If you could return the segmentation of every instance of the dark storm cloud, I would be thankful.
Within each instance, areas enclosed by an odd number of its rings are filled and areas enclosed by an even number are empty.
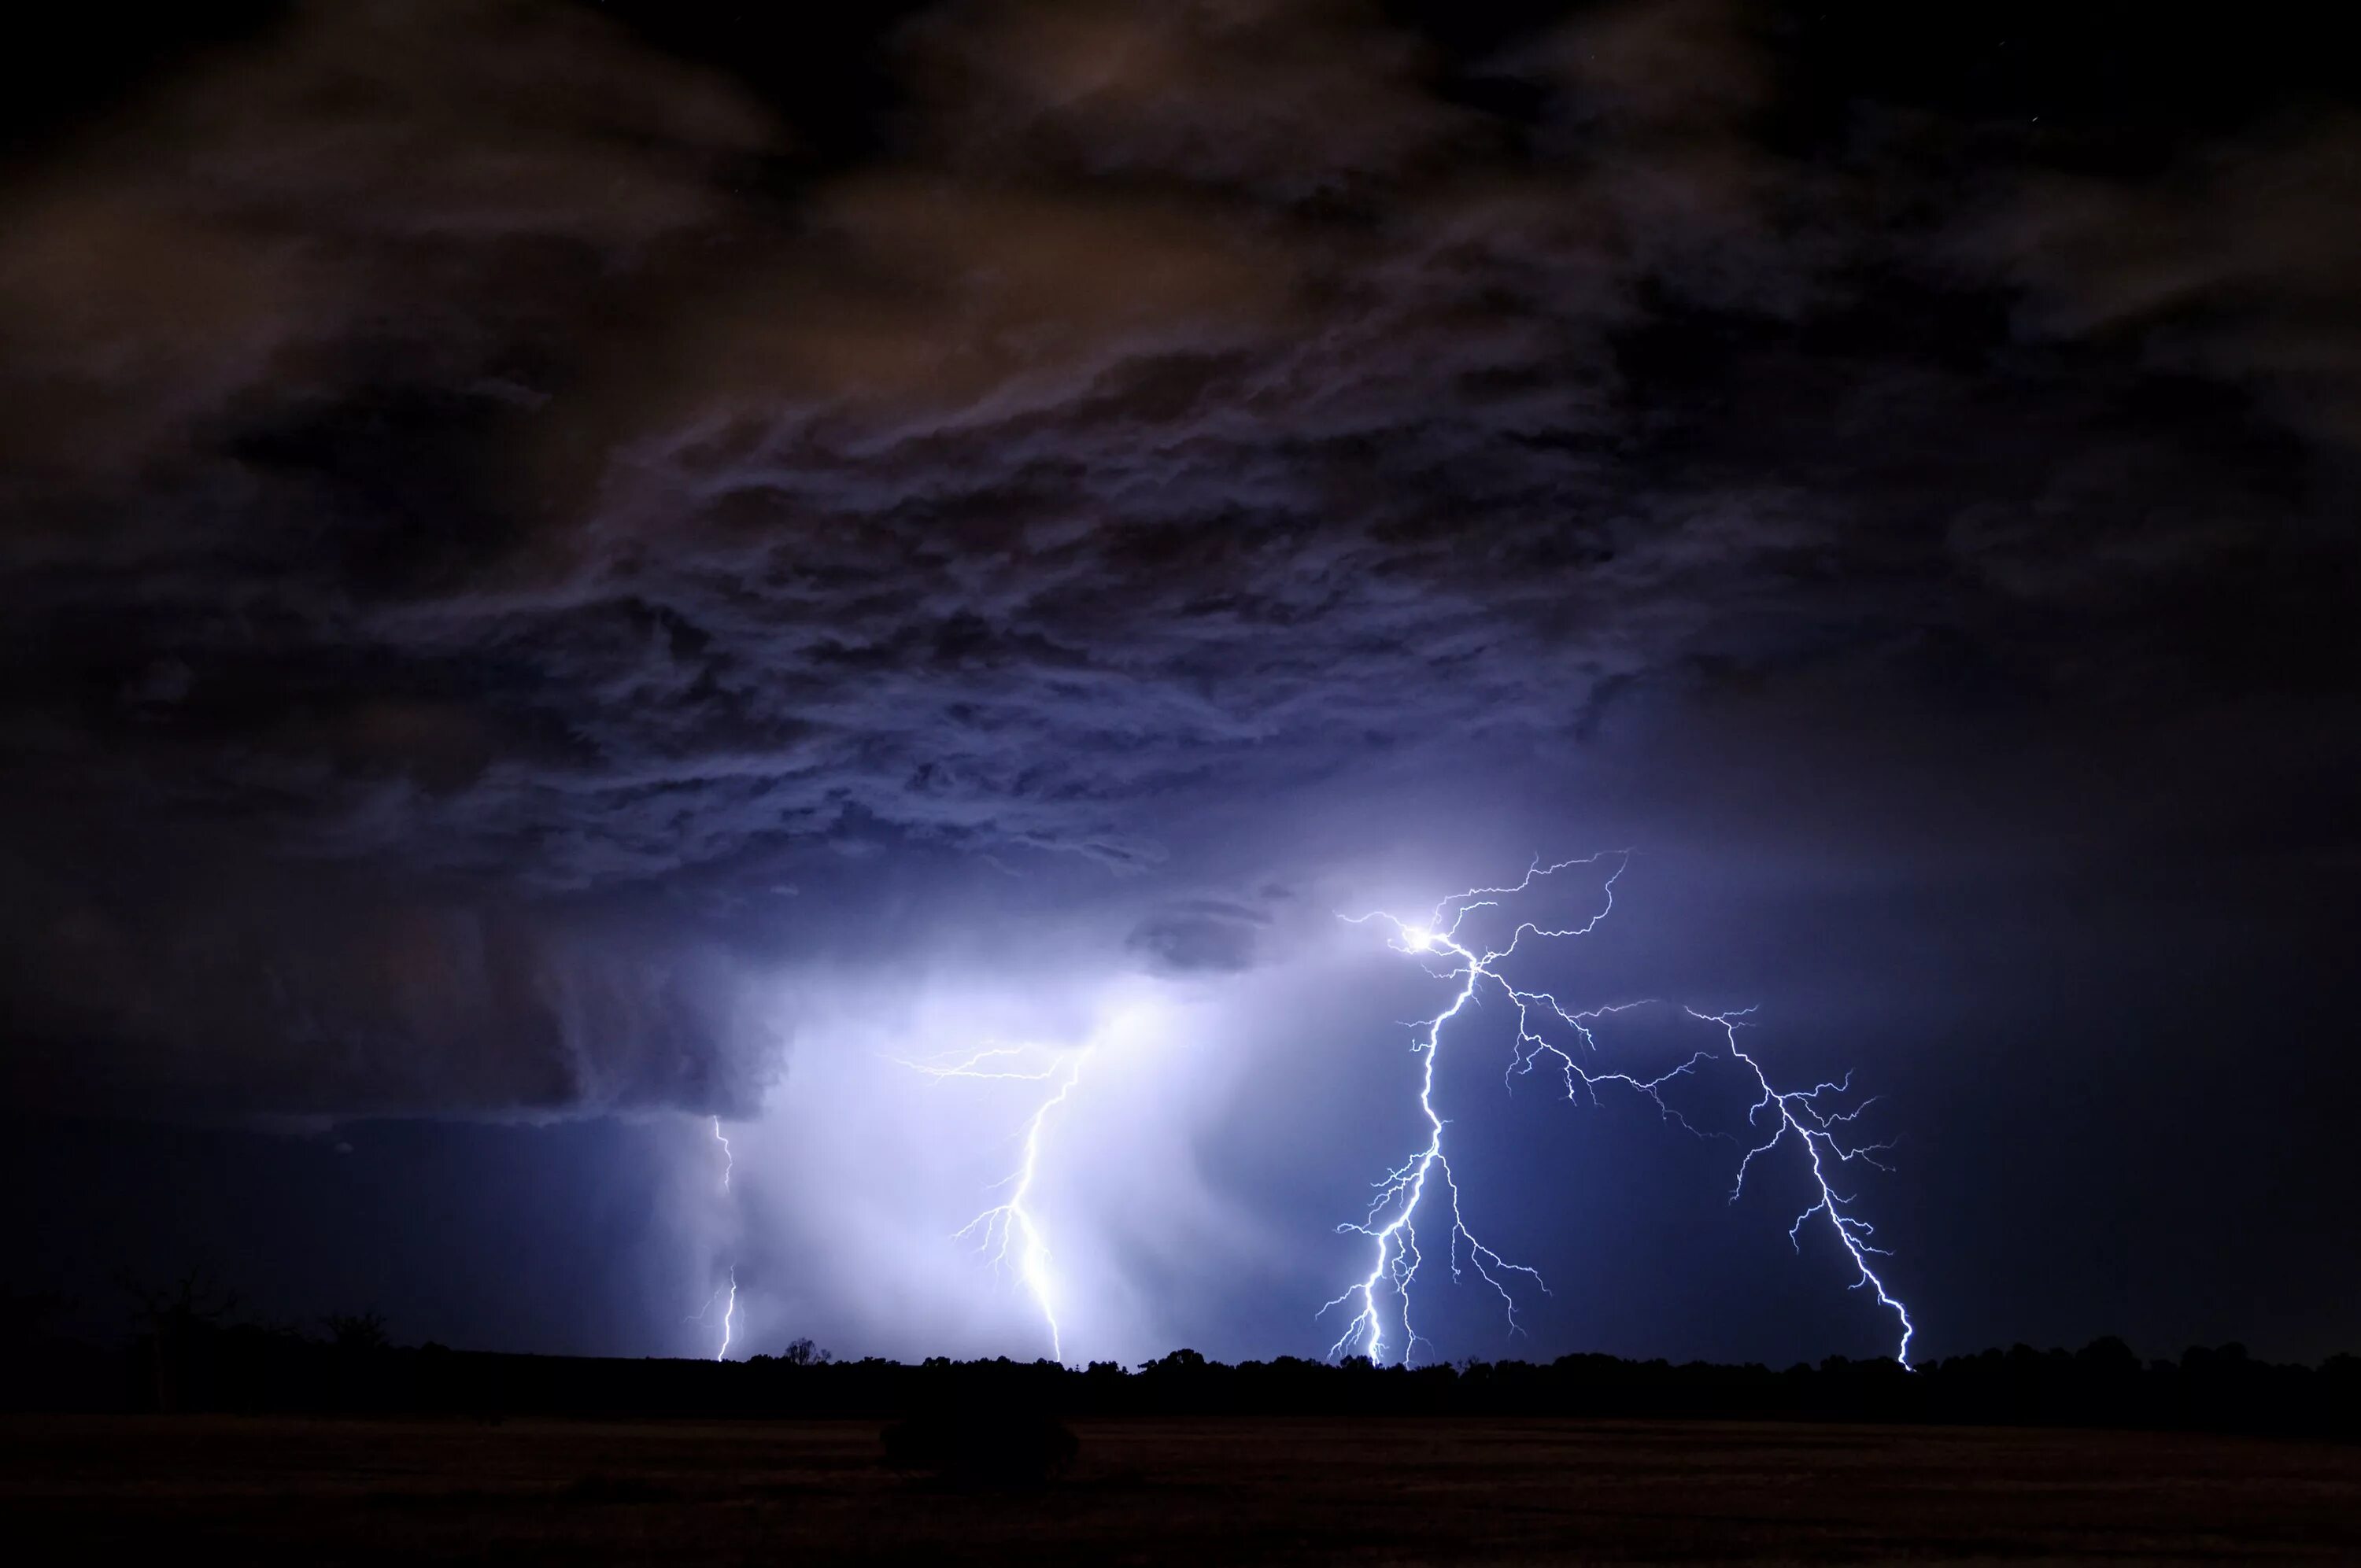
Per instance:
[[[2361,324],[2352,306],[2352,280],[2361,264],[2361,117],[2348,110],[2281,119],[2186,157],[2155,179],[2134,181],[2053,171],[2029,176],[1982,223],[1964,225],[1964,250],[2023,286],[2022,319],[2028,330],[2046,337],[2120,344],[2135,350],[2144,367],[2207,376],[2246,389],[2278,420],[2349,448],[2361,443]]]
[[[273,877],[214,867],[191,889],[140,879],[133,888],[98,888],[75,867],[21,883],[46,894],[38,926],[13,911],[7,922],[19,1082],[43,1099],[214,1117],[262,1111],[412,1113],[458,1108],[553,1114],[588,1105],[650,1103],[737,1104],[751,1099],[763,1056],[785,1045],[787,1022],[761,1006],[761,991],[723,956],[598,920],[476,899],[463,904],[401,897],[339,877]],[[735,1057],[717,1055],[716,1041],[735,1042]]]
[[[768,116],[708,79],[629,48],[598,24],[555,7],[459,0],[309,7],[267,40],[202,67],[29,175],[10,195],[0,261],[12,409],[5,451],[14,491],[33,490],[55,469],[130,482],[170,460],[216,456],[253,428],[390,375],[497,400],[500,361],[581,293],[586,272],[630,266],[649,245],[717,218],[730,162],[761,153],[776,133]]]
[[[13,1000],[46,1054],[24,1079],[301,1109],[741,1104],[775,1056],[780,1023],[741,1001],[737,968],[894,845],[1018,869],[1114,867],[1141,961],[1184,970],[1245,965],[1259,925],[1165,886],[1210,813],[1240,814],[1274,856],[1303,791],[1365,763],[1407,772],[1474,745],[1537,758],[1587,734],[1610,701],[1774,686],[1788,672],[1926,702],[2161,703],[2191,687],[2302,688],[2350,648],[2336,602],[2352,548],[2329,527],[2355,406],[2346,261],[2350,121],[2265,126],[2137,177],[2054,169],[2031,131],[1882,110],[1816,142],[1775,133],[1792,76],[1757,16],[1710,3],[1589,11],[1466,60],[1359,4],[942,6],[895,36],[884,151],[794,181],[796,140],[747,89],[572,8],[456,4],[308,8],[277,32],[196,64],[31,171],[0,207],[0,389],[5,395]],[[2158,608],[2190,604],[2204,634],[2163,633]]]
[[[1158,970],[1170,973],[1199,971],[1227,972],[1252,968],[1271,917],[1250,906],[1215,900],[1192,900],[1155,912],[1134,927],[1126,939],[1126,947],[1146,957]]]

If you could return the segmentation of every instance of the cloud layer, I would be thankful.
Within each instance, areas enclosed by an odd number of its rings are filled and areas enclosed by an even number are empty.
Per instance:
[[[1143,967],[1226,970],[1268,958],[1302,822],[1477,756],[1512,760],[1480,787],[1527,800],[1628,711],[2014,713],[2062,728],[2209,703],[2334,699],[2351,665],[2355,442],[2353,118],[2298,112],[2124,170],[2062,132],[1859,101],[1831,123],[1768,15],[1708,3],[1587,10],[1469,56],[1358,4],[972,5],[926,10],[892,36],[879,151],[824,168],[803,159],[784,107],[582,9],[448,0],[432,6],[320,5],[169,78],[0,195],[0,590],[6,598],[6,968],[17,1081],[41,1093],[299,1113],[748,1107],[794,1029],[764,992],[766,969],[927,908],[1104,899]]]

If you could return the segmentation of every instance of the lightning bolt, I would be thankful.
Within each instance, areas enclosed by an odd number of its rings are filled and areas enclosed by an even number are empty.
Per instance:
[[[723,1302],[724,1309],[721,1319],[721,1339],[714,1358],[717,1363],[726,1360],[733,1340],[735,1305],[738,1287],[733,1265],[729,1270],[727,1285],[717,1289],[695,1321],[701,1323],[708,1321],[713,1304],[717,1301]]]
[[[1555,1059],[1570,1100],[1597,1099],[1600,1085],[1615,1085],[1645,1097],[1664,1118],[1703,1136],[1664,1096],[1668,1084],[1691,1076],[1718,1053],[1703,1049],[1654,1078],[1589,1070],[1568,1046],[1598,1049],[1591,1025],[1604,1016],[1653,1003],[1636,1001],[1574,1012],[1549,992],[1522,989],[1499,969],[1528,939],[1575,939],[1591,933],[1613,910],[1615,885],[1631,861],[1629,850],[1542,864],[1538,856],[1517,884],[1473,888],[1441,900],[1422,923],[1381,913],[1343,917],[1355,926],[1379,920],[1395,927],[1390,948],[1413,957],[1444,961],[1435,977],[1456,982],[1456,989],[1438,1014],[1412,1026],[1412,1050],[1421,1058],[1417,1102],[1428,1130],[1424,1146],[1378,1180],[1363,1220],[1341,1223],[1337,1231],[1367,1238],[1373,1253],[1369,1272],[1314,1314],[1354,1303],[1356,1309],[1328,1352],[1332,1359],[1355,1352],[1378,1364],[1388,1358],[1387,1319],[1379,1296],[1400,1303],[1400,1360],[1407,1365],[1422,1342],[1411,1317],[1412,1287],[1423,1262],[1417,1221],[1431,1191],[1438,1191],[1446,1208],[1429,1226],[1445,1228],[1447,1266],[1455,1282],[1464,1277],[1462,1260],[1500,1297],[1510,1333],[1521,1332],[1509,1276],[1521,1276],[1546,1296],[1548,1285],[1534,1268],[1504,1258],[1475,1235],[1465,1217],[1460,1189],[1444,1151],[1445,1119],[1434,1106],[1435,1070],[1447,1025],[1488,993],[1507,1000],[1516,1014],[1516,1037],[1505,1078],[1531,1073],[1544,1056]],[[1858,1273],[1854,1288],[1870,1288],[1901,1326],[1896,1357],[1905,1367],[1913,1326],[1905,1307],[1888,1291],[1868,1259],[1888,1255],[1872,1244],[1873,1227],[1851,1214],[1828,1176],[1828,1163],[1878,1165],[1883,1145],[1847,1146],[1843,1132],[1872,1102],[1837,1110],[1850,1082],[1778,1091],[1757,1059],[1738,1046],[1736,1032],[1746,1014],[1708,1014],[1684,1010],[1721,1028],[1731,1058],[1750,1070],[1760,1097],[1749,1110],[1748,1125],[1759,1132],[1769,1116],[1771,1135],[1743,1156],[1730,1199],[1736,1202],[1753,1162],[1793,1135],[1805,1149],[1819,1198],[1798,1217],[1788,1234],[1798,1251],[1803,1225],[1824,1213]],[[1520,920],[1500,948],[1478,947],[1460,935],[1470,914],[1500,906],[1563,871],[1614,861],[1601,886],[1602,906],[1585,922],[1560,929]]]
[[[1818,1105],[1821,1095],[1841,1096],[1850,1091],[1850,1074],[1839,1083],[1821,1082],[1809,1091],[1776,1091],[1756,1058],[1739,1046],[1736,1033],[1751,1008],[1725,1014],[1709,1014],[1685,1008],[1692,1015],[1723,1029],[1730,1057],[1751,1069],[1762,1097],[1749,1108],[1748,1125],[1760,1127],[1764,1112],[1773,1113],[1775,1124],[1767,1141],[1750,1148],[1740,1165],[1730,1197],[1733,1204],[1742,1196],[1745,1178],[1755,1158],[1771,1151],[1792,1132],[1802,1144],[1818,1198],[1797,1216],[1789,1231],[1790,1243],[1800,1252],[1800,1231],[1816,1215],[1825,1215],[1858,1275],[1850,1289],[1871,1288],[1881,1305],[1894,1314],[1902,1331],[1895,1358],[1907,1367],[1909,1344],[1916,1329],[1904,1303],[1893,1296],[1868,1259],[1892,1254],[1872,1243],[1875,1227],[1846,1212],[1850,1200],[1839,1196],[1831,1182],[1824,1161],[1830,1157],[1842,1165],[1857,1160],[1879,1170],[1889,1169],[1874,1157],[1892,1146],[1885,1143],[1846,1146],[1836,1129],[1852,1123],[1874,1102],[1874,1096],[1841,1112],[1822,1111]]]
[[[714,1358],[718,1362],[727,1359],[734,1336],[734,1316],[738,1285],[733,1263],[730,1267],[726,1285],[717,1288],[700,1311],[688,1321],[701,1325],[709,1322],[714,1306],[718,1301],[723,1305],[720,1343]],[[730,1193],[735,1156],[717,1114],[710,1119],[711,1135],[720,1148],[723,1158],[719,1190],[726,1196]]]
[[[1017,1168],[994,1187],[1007,1189],[1007,1200],[983,1212],[954,1234],[956,1239],[975,1238],[979,1252],[990,1253],[996,1267],[1014,1266],[1043,1318],[1054,1359],[1063,1363],[1062,1331],[1057,1313],[1058,1289],[1050,1268],[1051,1254],[1039,1223],[1029,1205],[1039,1164],[1044,1127],[1053,1113],[1069,1099],[1096,1043],[1060,1054],[1038,1047],[988,1047],[950,1061],[901,1063],[936,1081],[958,1078],[1054,1083],[1025,1124]],[[1024,1066],[1046,1055],[1046,1065]]]

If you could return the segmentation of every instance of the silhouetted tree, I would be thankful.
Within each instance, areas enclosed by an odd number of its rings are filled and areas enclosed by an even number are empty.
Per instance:
[[[331,1314],[322,1319],[322,1325],[328,1334],[330,1343],[338,1352],[349,1354],[364,1354],[385,1350],[390,1344],[386,1321],[382,1314],[372,1310],[357,1314]]]
[[[145,1323],[154,1399],[159,1409],[170,1411],[184,1408],[195,1360],[203,1348],[230,1320],[240,1301],[236,1294],[220,1287],[200,1265],[165,1287],[148,1287],[126,1273],[117,1277],[117,1283],[133,1297],[138,1315]]]

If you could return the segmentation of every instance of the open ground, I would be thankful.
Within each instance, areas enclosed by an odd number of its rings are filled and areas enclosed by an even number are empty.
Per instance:
[[[380,1421],[265,1418],[44,1417],[0,1422],[0,1503],[34,1556],[102,1561],[231,1552],[243,1560],[738,1562],[1040,1561],[1044,1556],[1137,1563],[1541,1562],[1580,1559],[1858,1560],[1905,1557],[1999,1561],[2101,1557],[2150,1562],[2361,1556],[2361,1446],[2218,1435],[1828,1424],[1532,1420],[1132,1420],[1079,1422],[1080,1458],[1067,1477],[1034,1493],[962,1492],[882,1467],[876,1421],[719,1422]]]

